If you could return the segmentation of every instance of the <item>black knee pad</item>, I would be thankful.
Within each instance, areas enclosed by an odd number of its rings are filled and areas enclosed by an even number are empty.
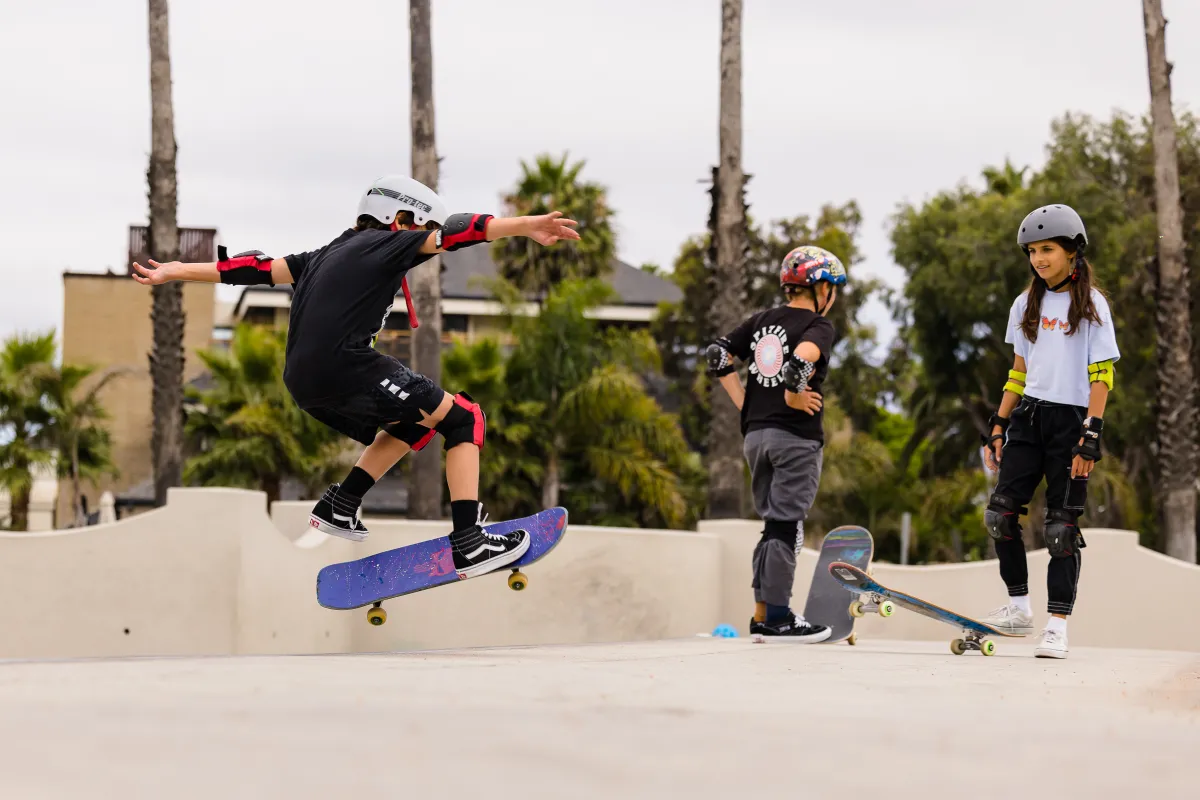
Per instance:
[[[404,442],[414,451],[421,451],[432,439],[437,431],[418,424],[409,422],[396,422],[384,426],[383,430],[392,437]]]
[[[1052,558],[1066,558],[1073,557],[1079,548],[1084,546],[1078,526],[1076,513],[1065,509],[1051,509],[1046,512],[1044,536],[1049,553]]]
[[[484,445],[486,422],[486,418],[479,405],[463,392],[454,396],[454,404],[434,429],[444,437],[446,450],[463,443],[471,443],[482,449]]]
[[[984,515],[985,525],[990,536],[998,541],[1022,540],[1022,533],[1019,518],[1021,514],[1027,513],[1027,509],[1011,498],[997,494],[993,494],[990,499]]]
[[[803,521],[790,521],[764,520],[763,542],[772,539],[781,541],[794,551],[803,543]]]

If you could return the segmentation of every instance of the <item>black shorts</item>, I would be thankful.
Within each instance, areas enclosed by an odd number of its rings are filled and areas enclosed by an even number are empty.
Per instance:
[[[322,423],[365,445],[371,445],[379,429],[419,450],[425,446],[435,433],[432,429],[418,423],[434,413],[444,398],[444,391],[429,379],[401,365],[393,374],[360,393],[344,398],[304,406],[303,410]]]

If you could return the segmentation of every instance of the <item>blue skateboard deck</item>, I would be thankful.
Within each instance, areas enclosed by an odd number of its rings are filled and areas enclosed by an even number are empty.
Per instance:
[[[377,606],[384,600],[432,588],[461,580],[454,567],[450,539],[445,536],[325,567],[318,573],[316,586],[318,603],[326,609],[348,610],[372,604]],[[531,538],[529,549],[520,559],[491,573],[512,570],[509,586],[517,591],[525,588],[527,580],[519,570],[543,558],[561,541],[567,527],[568,513],[565,508],[556,507],[528,517],[484,525],[486,531],[506,533],[519,529],[527,529]],[[380,608],[373,608],[368,618],[374,624],[381,624],[387,618]]]
[[[828,567],[833,562],[849,563],[863,570],[868,569],[873,555],[873,538],[867,529],[859,526],[841,526],[828,532],[822,542],[803,614],[806,621],[831,627],[831,634],[826,643],[845,641],[853,645],[856,640],[854,633],[854,618],[850,615],[847,595],[842,585],[831,576]]]
[[[1022,638],[1020,634],[1007,633],[991,626],[907,594],[890,589],[879,583],[862,570],[849,563],[835,562],[829,565],[829,573],[849,591],[862,596],[877,608],[881,616],[891,616],[888,600],[921,615],[958,628],[964,632],[964,638],[952,640],[950,647],[954,655],[961,655],[968,650],[978,650],[987,656],[995,655],[995,644],[988,637],[992,636],[1012,638]]]

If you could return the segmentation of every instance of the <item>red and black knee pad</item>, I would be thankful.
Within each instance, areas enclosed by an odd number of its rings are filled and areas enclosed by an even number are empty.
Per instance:
[[[454,396],[454,404],[434,429],[444,437],[444,448],[448,450],[460,444],[469,443],[483,449],[485,437],[486,417],[480,406],[471,399],[469,395],[460,392]]]

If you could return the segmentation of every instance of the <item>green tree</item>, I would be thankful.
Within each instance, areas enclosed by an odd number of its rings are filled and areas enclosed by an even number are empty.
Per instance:
[[[567,154],[557,159],[547,154],[536,156],[533,164],[521,163],[522,174],[513,191],[504,197],[505,212],[511,216],[538,215],[560,210],[568,218],[576,220],[581,239],[567,246],[543,247],[527,239],[517,237],[499,240],[492,245],[492,254],[502,277],[526,293],[541,298],[562,281],[571,278],[602,277],[610,273],[616,249],[615,236],[612,226],[613,212],[608,204],[605,186],[582,180],[580,174],[587,163],[581,160],[569,165]]]
[[[87,524],[82,502],[81,483],[87,481],[93,484],[103,476],[116,476],[118,472],[112,460],[111,436],[104,423],[110,418],[100,401],[99,395],[108,384],[124,374],[124,370],[109,369],[90,382],[96,368],[89,366],[64,365],[47,376],[44,386],[46,405],[50,419],[44,431],[46,438],[56,451],[59,478],[69,480],[71,485],[73,524],[77,526]]]
[[[193,453],[185,464],[184,479],[190,485],[245,487],[265,491],[269,503],[279,499],[283,480],[291,478],[301,481],[308,492],[317,492],[342,470],[345,440],[298,408],[290,397],[282,380],[286,340],[284,331],[246,325],[236,328],[229,352],[205,351],[198,354],[212,374],[213,387],[205,390],[188,389],[189,404],[185,429]]]
[[[494,518],[532,513],[538,509],[566,503],[579,520],[609,523],[619,519],[631,524],[681,526],[689,520],[689,501],[699,463],[689,449],[675,417],[664,412],[648,394],[641,376],[655,371],[658,363],[655,347],[647,334],[604,328],[587,312],[611,298],[611,289],[598,279],[565,281],[550,291],[536,317],[519,313],[521,292],[510,284],[497,284],[496,291],[505,302],[514,348],[506,360],[495,340],[456,345],[444,358],[447,378],[482,404],[488,415],[487,440],[481,466],[481,491]]]
[[[9,490],[11,506],[9,528],[24,531],[27,527],[33,468],[53,464],[53,452],[44,446],[44,429],[52,420],[45,401],[45,386],[55,370],[53,363],[56,353],[55,337],[53,331],[45,334],[17,335],[6,340],[0,353],[0,485]]]
[[[892,235],[895,260],[908,276],[904,289],[892,299],[906,353],[908,379],[901,402],[915,422],[905,457],[911,457],[923,445],[928,448],[922,474],[932,480],[978,464],[978,438],[989,415],[999,404],[1004,375],[1012,363],[1012,347],[1004,342],[1009,306],[1030,281],[1030,270],[1015,241],[1016,228],[1027,211],[1050,202],[1070,203],[1089,226],[1088,254],[1100,285],[1112,299],[1118,343],[1122,353],[1116,385],[1106,410],[1105,455],[1091,484],[1110,469],[1143,500],[1139,510],[1119,502],[1106,507],[1112,524],[1130,527],[1134,516],[1153,529],[1147,540],[1161,546],[1155,512],[1148,499],[1154,497],[1159,473],[1155,444],[1158,412],[1156,346],[1157,233],[1153,149],[1147,122],[1119,113],[1106,122],[1069,114],[1054,123],[1045,166],[1038,173],[1009,166],[985,170],[982,186],[959,185],[917,205],[903,205],[894,217]],[[1200,133],[1195,116],[1184,114],[1178,121],[1178,154],[1184,231],[1200,232]],[[1197,293],[1200,247],[1188,251],[1191,296]],[[1192,303],[1192,329],[1200,323],[1200,309]],[[1195,430],[1180,430],[1175,434],[1195,443]],[[1031,513],[1030,522],[1039,528],[1042,521]],[[1129,497],[1123,489],[1112,496]]]

